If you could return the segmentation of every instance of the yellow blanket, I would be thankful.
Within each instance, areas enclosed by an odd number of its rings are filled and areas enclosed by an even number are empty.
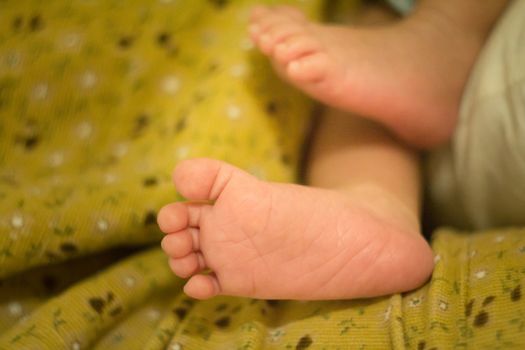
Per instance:
[[[513,229],[467,235],[444,230],[434,235],[436,270],[430,283],[411,293],[367,300],[319,302],[272,301],[219,297],[202,303],[188,298],[181,292],[182,281],[172,274],[158,245],[161,236],[154,219],[159,208],[176,197],[169,174],[178,160],[200,155],[227,160],[263,178],[279,181],[294,181],[303,137],[308,126],[311,102],[275,78],[267,62],[253,50],[246,32],[246,18],[253,1],[111,0],[54,1],[10,0],[0,2],[0,349],[305,349],[374,349],[525,348],[525,305],[521,290],[525,275],[525,232]],[[321,17],[323,4],[316,0],[290,1],[314,17]]]

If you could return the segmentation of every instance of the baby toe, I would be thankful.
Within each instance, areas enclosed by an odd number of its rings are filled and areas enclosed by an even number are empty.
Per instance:
[[[254,37],[254,41],[265,54],[271,54],[276,44],[277,44],[293,35],[297,35],[305,31],[304,26],[295,24],[285,20],[283,21],[278,21],[273,23],[263,30],[262,29],[260,34]]]
[[[314,54],[304,56],[296,60],[291,61],[286,68],[287,75],[293,80],[298,82],[313,83],[320,82],[325,76],[326,78],[330,61],[328,57],[325,53],[319,52]]]
[[[190,278],[184,287],[184,292],[189,296],[196,299],[207,299],[215,296],[220,293],[220,289],[219,284],[217,279],[214,274],[206,275],[199,274]]]
[[[166,233],[170,233],[180,231],[188,226],[188,211],[186,207],[183,203],[171,203],[161,208],[157,216],[157,222],[159,227],[162,232]]]
[[[172,271],[178,276],[182,278],[187,278],[200,271],[204,269],[205,267],[204,259],[201,253],[197,252],[193,252],[181,258],[169,258],[169,265]]]
[[[189,254],[193,251],[199,249],[196,247],[198,238],[198,230],[193,228],[189,228],[179,232],[167,235],[163,238],[161,242],[161,246],[165,253],[172,258],[181,258]]]
[[[217,160],[204,158],[197,158],[195,159],[189,159],[179,162],[173,173],[173,180],[177,191],[189,200],[201,200],[216,199],[209,196],[216,181],[219,171],[224,168],[223,163]]]
[[[272,47],[293,36],[298,35],[304,32],[304,27],[293,24],[285,23],[283,24],[277,25],[268,29],[264,36],[266,37],[268,42]]]
[[[308,36],[302,35],[296,35],[298,36],[293,36],[282,42],[276,45],[274,52],[274,57],[277,62],[281,64],[286,64],[293,60],[297,59],[320,50],[320,46],[317,40]]]

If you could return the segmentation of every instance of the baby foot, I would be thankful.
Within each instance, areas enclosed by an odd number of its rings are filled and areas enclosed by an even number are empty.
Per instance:
[[[467,36],[448,22],[416,17],[385,26],[360,27],[322,25],[308,21],[302,13],[292,7],[257,7],[252,11],[250,31],[253,40],[262,52],[270,58],[276,70],[284,79],[314,98],[328,105],[375,119],[388,127],[401,138],[414,146],[426,148],[435,146],[447,140],[455,127],[462,90],[479,45],[468,40]]]
[[[169,257],[169,264],[174,273],[183,278],[189,278],[184,290],[191,298],[204,299],[220,294],[272,299],[337,299],[380,295],[412,289],[423,283],[433,270],[432,253],[428,245],[418,233],[417,221],[408,218],[398,205],[382,196],[376,202],[375,193],[342,195],[338,192],[295,185],[264,182],[233,166],[216,160],[196,159],[181,162],[175,170],[174,181],[179,192],[192,202],[169,204],[159,211],[158,222],[161,230],[167,234],[162,241],[162,247]]]

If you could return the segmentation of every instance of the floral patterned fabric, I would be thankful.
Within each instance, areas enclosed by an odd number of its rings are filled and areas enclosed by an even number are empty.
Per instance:
[[[255,1],[107,0],[50,1],[24,0],[0,0],[0,349],[374,349],[525,348],[525,302],[521,296],[525,272],[525,230],[514,229],[466,235],[443,229],[433,236],[437,267],[430,283],[411,293],[367,300],[302,302],[219,297],[206,301],[195,301],[182,294],[183,281],[172,274],[158,245],[161,235],[154,221],[160,206],[177,198],[169,175],[178,160],[198,156],[220,158],[241,167],[264,179],[295,182],[304,135],[309,125],[311,102],[275,77],[267,61],[253,50],[246,32],[247,13]],[[324,8],[320,0],[286,1],[305,10],[311,17],[320,18]]]

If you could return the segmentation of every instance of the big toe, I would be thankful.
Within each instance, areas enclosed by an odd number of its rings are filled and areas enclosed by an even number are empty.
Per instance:
[[[224,162],[218,160],[202,158],[181,161],[176,168],[173,177],[176,188],[184,197],[190,200],[199,200],[212,201],[217,199],[228,185],[234,178],[236,182],[254,181],[255,178],[242,170]]]
[[[195,159],[185,160],[178,164],[174,171],[173,178],[175,184],[176,190],[186,198],[190,200],[213,200],[212,193],[217,180],[223,180],[217,178],[220,172],[223,177],[225,173],[222,162],[216,160],[204,158],[199,158]]]

